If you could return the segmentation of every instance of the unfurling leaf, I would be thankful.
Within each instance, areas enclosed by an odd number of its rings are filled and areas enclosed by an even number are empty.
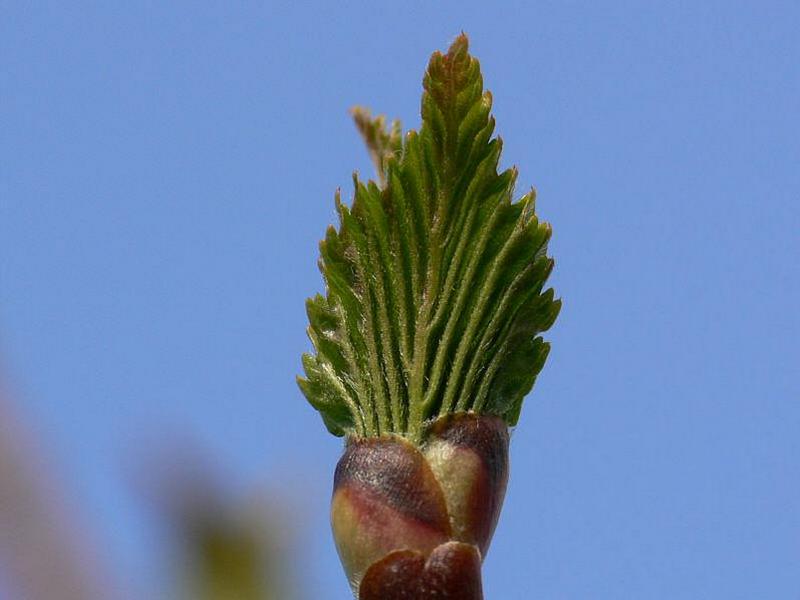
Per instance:
[[[320,245],[320,266],[328,292],[308,300],[309,334],[316,352],[304,356],[305,378],[298,379],[303,392],[333,434],[368,438],[394,432],[419,444],[433,421],[454,412],[499,416],[509,425],[516,424],[524,396],[530,391],[550,349],[539,335],[553,324],[561,305],[550,289],[543,289],[554,263],[545,253],[551,229],[535,217],[533,191],[512,202],[517,170],[497,171],[503,142],[493,135],[492,96],[485,91],[478,61],[468,53],[468,40],[462,33],[445,54],[433,54],[423,81],[421,129],[401,136],[398,121],[387,129],[385,117],[372,118],[363,108],[353,114],[378,171],[379,183],[354,178],[354,198],[349,208],[336,196],[340,227],[330,227]]]

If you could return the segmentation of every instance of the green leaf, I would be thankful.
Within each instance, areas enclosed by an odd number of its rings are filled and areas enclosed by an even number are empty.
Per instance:
[[[375,164],[380,182],[363,182],[354,176],[355,193],[350,209],[335,197],[340,219],[339,229],[330,227],[321,246],[320,268],[327,284],[327,295],[308,300],[309,334],[317,354],[304,356],[305,378],[299,378],[301,389],[335,435],[376,436],[392,432],[420,442],[430,421],[453,412],[472,412],[502,416],[510,426],[516,423],[524,396],[530,391],[550,349],[539,335],[553,324],[560,307],[552,291],[543,289],[554,263],[545,253],[552,230],[536,218],[534,191],[513,202],[516,169],[497,172],[503,141],[493,136],[492,97],[484,88],[478,61],[468,53],[468,40],[462,33],[445,54],[433,54],[423,81],[422,127],[401,137],[398,121],[389,128],[384,116],[372,118],[366,109],[354,108],[353,116]]]

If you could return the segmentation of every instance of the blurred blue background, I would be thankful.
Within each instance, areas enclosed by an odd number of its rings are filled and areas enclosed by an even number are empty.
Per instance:
[[[797,598],[800,593],[800,272],[800,35],[800,8],[793,2],[421,3],[3,3],[0,14],[0,347],[27,422],[44,444],[104,559],[130,597],[148,597],[159,583],[159,536],[125,470],[162,435],[195,438],[227,471],[232,489],[269,488],[294,507],[305,555],[295,561],[309,598],[348,598],[327,522],[330,484],[342,441],[329,436],[294,384],[306,349],[304,299],[323,288],[316,265],[318,241],[334,218],[333,194],[338,185],[349,196],[351,171],[373,172],[346,109],[362,103],[417,128],[421,78],[429,55],[466,30],[494,96],[498,133],[506,140],[504,162],[520,167],[520,190],[537,186],[539,216],[553,224],[554,285],[565,306],[549,336],[554,348],[513,436],[513,482],[485,569],[486,599]]]

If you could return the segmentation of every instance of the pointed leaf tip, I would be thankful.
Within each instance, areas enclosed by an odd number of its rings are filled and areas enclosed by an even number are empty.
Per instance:
[[[468,52],[469,48],[469,39],[466,33],[462,31],[455,39],[450,46],[448,50],[448,55],[453,56],[460,53],[464,53]]]

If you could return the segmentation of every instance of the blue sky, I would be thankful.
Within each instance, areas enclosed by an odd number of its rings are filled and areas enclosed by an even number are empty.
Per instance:
[[[796,598],[800,588],[800,272],[800,73],[800,10],[794,2],[670,2],[398,3],[84,3],[5,3],[0,12],[0,348],[29,426],[41,440],[114,574],[135,597],[159,578],[159,536],[125,470],[165,431],[194,438],[226,471],[233,490],[267,487],[296,505],[307,555],[298,561],[311,598],[348,598],[327,524],[328,491],[342,442],[328,435],[293,383],[307,342],[304,298],[323,289],[316,265],[318,240],[334,217],[333,192],[339,185],[348,197],[351,171],[372,172],[346,110],[363,103],[417,128],[421,77],[429,55],[466,30],[493,95],[498,134],[505,140],[504,163],[520,167],[519,190],[537,186],[539,215],[553,225],[554,285],[564,302],[548,363],[524,409],[512,446],[512,483],[484,573],[487,599]]]

